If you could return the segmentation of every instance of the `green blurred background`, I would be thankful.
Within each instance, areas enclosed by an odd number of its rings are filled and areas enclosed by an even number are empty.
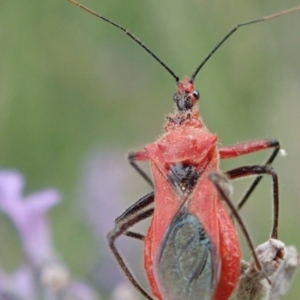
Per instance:
[[[56,248],[77,277],[86,277],[99,254],[95,249],[95,243],[84,220],[80,217],[78,188],[84,176],[84,164],[93,149],[111,149],[125,158],[121,163],[127,177],[133,177],[132,184],[145,186],[127,163],[125,154],[156,139],[162,130],[165,115],[173,110],[172,97],[175,91],[175,81],[157,62],[121,32],[65,1],[20,1],[0,1],[0,149],[1,167],[18,169],[27,177],[27,192],[51,186],[57,188],[63,193],[64,201],[52,211],[50,216]],[[288,244],[293,244],[300,248],[299,222],[300,202],[299,156],[300,146],[299,132],[300,124],[300,12],[277,19],[240,29],[210,60],[197,77],[196,85],[201,94],[200,105],[202,115],[209,129],[217,134],[222,145],[263,137],[277,137],[288,155],[276,161],[275,166],[280,178],[280,238]],[[106,1],[86,0],[83,4],[108,17],[127,28],[153,50],[180,77],[191,74],[202,59],[223,36],[237,23],[299,5],[298,1],[242,1],[238,0],[216,1],[191,0],[143,1]],[[255,245],[268,239],[271,222],[271,179],[266,178],[243,211],[243,217],[250,229]],[[16,269],[22,258],[20,247],[16,234],[7,219],[0,214],[1,265],[8,270]],[[225,170],[241,165],[264,162],[267,152],[226,162],[221,166]],[[133,187],[121,201],[129,203],[141,196],[142,191]],[[298,277],[286,299],[299,299],[300,287]],[[240,181],[236,186],[235,199],[240,196],[248,181]],[[249,251],[245,248],[244,257],[249,257]]]

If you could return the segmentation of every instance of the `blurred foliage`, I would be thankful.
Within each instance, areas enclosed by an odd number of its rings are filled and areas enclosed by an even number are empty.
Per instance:
[[[86,276],[92,263],[98,255],[93,249],[93,242],[77,208],[78,188],[82,175],[82,166],[91,149],[110,147],[121,153],[140,148],[146,143],[153,141],[162,130],[165,115],[173,110],[172,96],[176,88],[172,77],[142,49],[121,32],[65,1],[22,1],[0,1],[0,149],[1,167],[19,169],[28,179],[27,191],[51,186],[60,189],[64,196],[63,204],[54,209],[51,218],[54,225],[53,232],[57,249],[78,276]],[[277,137],[288,154],[286,158],[279,158],[275,165],[280,178],[281,196],[280,238],[288,244],[294,244],[300,249],[300,241],[298,232],[300,203],[299,176],[300,162],[299,158],[300,142],[297,132],[300,125],[300,56],[300,14],[299,12],[275,20],[242,28],[219,50],[198,75],[196,84],[201,94],[201,112],[210,130],[217,133],[223,145],[261,137]],[[191,74],[203,58],[212,48],[236,23],[269,14],[298,5],[298,1],[260,0],[246,1],[230,0],[226,1],[180,0],[154,1],[100,1],[90,0],[82,3],[130,30],[138,37],[181,77]],[[255,244],[267,239],[271,221],[271,185],[268,177],[255,194],[243,214],[250,229]],[[19,244],[6,217],[0,216],[0,233],[1,245],[1,263],[12,270],[21,260]],[[268,154],[264,153],[227,162],[223,166],[224,170],[238,165],[262,162]],[[286,299],[298,299],[300,288],[296,283]],[[234,197],[239,196],[245,183],[241,182]],[[124,154],[124,164],[131,177],[134,173],[127,164]],[[140,196],[136,194],[127,198],[131,202]]]

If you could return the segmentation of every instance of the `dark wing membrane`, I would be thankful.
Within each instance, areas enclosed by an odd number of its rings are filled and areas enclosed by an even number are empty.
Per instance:
[[[204,230],[203,226],[195,216],[186,212],[184,206],[179,212],[172,222],[166,234],[158,257],[156,273],[158,281],[159,288],[163,299],[174,300],[212,300],[219,274],[218,266],[220,264],[216,261],[215,248]]]

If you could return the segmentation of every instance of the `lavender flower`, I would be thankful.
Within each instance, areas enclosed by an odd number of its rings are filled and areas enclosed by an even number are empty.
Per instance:
[[[0,209],[10,218],[20,235],[25,254],[31,263],[36,266],[40,266],[46,261],[51,260],[56,256],[53,252],[51,235],[48,221],[45,215],[49,209],[60,201],[60,194],[55,190],[51,189],[31,194],[26,197],[23,197],[22,193],[24,185],[24,179],[17,171],[2,171],[0,174]]]
[[[33,300],[37,299],[52,300],[94,300],[98,299],[93,290],[84,284],[75,282],[71,280],[71,276],[67,268],[59,259],[54,250],[49,222],[46,215],[49,209],[60,202],[60,195],[55,189],[50,189],[34,193],[24,197],[22,194],[24,186],[24,179],[22,175],[15,171],[6,171],[0,171],[0,210],[8,216],[16,228],[20,236],[24,253],[27,261],[11,277],[2,272],[0,274],[0,295],[3,299],[20,300]]]

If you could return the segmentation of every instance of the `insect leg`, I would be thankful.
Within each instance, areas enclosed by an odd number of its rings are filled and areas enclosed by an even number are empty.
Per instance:
[[[264,139],[248,142],[242,143],[218,149],[221,159],[231,158],[236,157],[242,155],[248,154],[267,149],[273,148],[273,151],[268,159],[264,165],[269,165],[273,163],[278,154],[280,150],[280,144],[278,140],[270,139]],[[237,205],[237,209],[240,210],[246,202],[250,196],[261,180],[263,176],[257,176],[247,190],[245,194]]]
[[[237,144],[219,148],[218,151],[221,159],[235,158],[236,157],[256,152],[267,149],[274,148],[274,150],[269,160],[272,159],[272,162],[276,156],[276,155],[280,148],[280,144],[278,140],[274,139],[259,139],[261,140],[257,140],[245,142]]]
[[[123,234],[129,237],[137,239],[141,241],[143,241],[145,238],[146,237],[142,234],[135,232],[131,231],[127,231]]]
[[[151,192],[140,199],[128,208],[126,209],[124,213],[117,218],[116,218],[115,222],[116,224],[122,222],[128,218],[133,215],[138,211],[146,210],[146,209],[150,210],[150,205],[153,204],[154,196],[154,192]],[[141,240],[144,240],[144,235],[135,232],[129,231],[127,231],[122,234],[124,235]],[[149,217],[151,216],[150,214]]]
[[[146,153],[142,151],[138,151],[140,152],[135,152],[129,153],[128,158],[129,162],[132,166],[146,181],[153,189],[154,187],[154,185],[150,177],[137,165],[136,161],[144,161],[149,159]]]
[[[154,300],[141,286],[137,281],[125,263],[121,255],[115,245],[115,242],[118,237],[126,233],[128,229],[136,224],[141,221],[149,217],[153,214],[153,208],[148,207],[154,200],[154,193],[152,192],[143,197],[123,213],[120,217],[116,219],[114,229],[108,233],[107,237],[110,249],[111,249],[116,259],[126,276],[133,285],[146,299],[150,300]]]
[[[271,233],[271,238],[276,239],[277,239],[278,235],[278,229],[279,207],[279,196],[278,177],[275,171],[272,166],[268,165],[258,166],[260,165],[255,165],[253,166],[247,166],[241,167],[231,170],[227,172],[226,173],[229,179],[234,179],[251,176],[256,175],[262,175],[267,174],[272,176],[273,186],[273,227]]]
[[[228,180],[225,174],[217,172],[213,172],[209,174],[209,178],[214,184],[220,194],[222,198],[226,203],[232,214],[238,223],[245,237],[247,243],[250,250],[255,263],[256,267],[258,271],[262,271],[262,267],[256,254],[255,249],[252,242],[249,234],[244,223],[243,222],[237,210],[230,199],[227,194],[227,190],[223,187],[227,185],[226,182]]]

